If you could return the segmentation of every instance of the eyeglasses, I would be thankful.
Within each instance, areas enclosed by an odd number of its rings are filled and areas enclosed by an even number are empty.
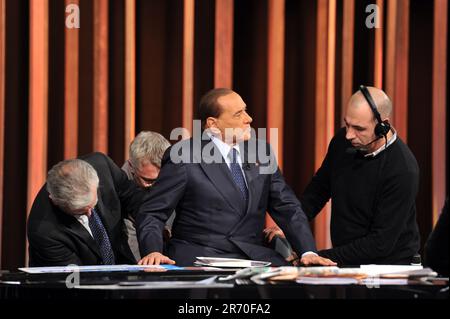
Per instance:
[[[149,187],[153,185],[151,184],[154,184],[156,180],[157,179],[154,179],[146,178],[134,172],[133,171],[133,175],[141,181],[143,185],[144,184],[148,186]]]
[[[135,167],[131,166],[131,172],[135,179],[137,183],[147,188],[152,186],[155,182],[157,179],[158,178],[151,179],[153,178],[148,178],[141,175]]]

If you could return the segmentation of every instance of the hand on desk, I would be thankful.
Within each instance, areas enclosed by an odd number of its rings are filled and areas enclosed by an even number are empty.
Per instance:
[[[321,257],[315,254],[308,254],[299,259],[297,259],[293,261],[293,265],[296,266],[310,266],[314,265],[325,266],[336,266],[337,264],[329,259]]]
[[[142,258],[138,263],[138,265],[151,265],[170,264],[175,264],[175,261],[164,255],[158,252],[153,252]]]

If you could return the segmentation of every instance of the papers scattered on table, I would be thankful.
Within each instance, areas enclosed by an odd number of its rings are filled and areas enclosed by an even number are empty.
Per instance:
[[[392,266],[384,265],[380,266],[374,265],[365,265],[359,268],[340,268],[335,266],[329,267],[272,267],[250,268],[237,271],[235,275],[219,278],[220,281],[240,280],[242,282],[254,283],[260,285],[268,284],[266,282],[295,282],[300,284],[317,285],[364,285],[373,287],[377,287],[381,285],[406,285],[411,278],[433,275],[431,269],[424,269],[420,266]]]
[[[270,265],[270,262],[241,259],[226,258],[206,257],[196,257],[197,259],[195,265],[214,267],[225,268],[237,268],[258,267],[265,267]]]
[[[19,270],[27,273],[34,274],[61,273],[86,272],[125,272],[148,271],[155,271],[178,270],[182,270],[183,268],[178,266],[170,265],[107,265],[80,266],[72,265],[67,266],[45,267],[39,267],[19,268]]]

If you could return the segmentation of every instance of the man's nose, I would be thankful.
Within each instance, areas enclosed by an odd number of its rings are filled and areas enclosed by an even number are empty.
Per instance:
[[[351,140],[355,138],[355,135],[352,129],[351,128],[347,128],[346,132],[346,136],[345,136],[347,140]]]
[[[251,116],[246,112],[245,111],[246,119],[246,123],[249,123],[250,124],[253,120]]]

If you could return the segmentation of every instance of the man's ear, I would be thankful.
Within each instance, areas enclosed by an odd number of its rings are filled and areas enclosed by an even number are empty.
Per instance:
[[[213,135],[217,136],[221,136],[221,132],[219,128],[217,126],[217,119],[213,117],[208,117],[206,121],[206,127],[210,133],[211,132]]]
[[[211,129],[212,128],[217,128],[217,119],[213,117],[208,117],[206,120],[206,127]]]

